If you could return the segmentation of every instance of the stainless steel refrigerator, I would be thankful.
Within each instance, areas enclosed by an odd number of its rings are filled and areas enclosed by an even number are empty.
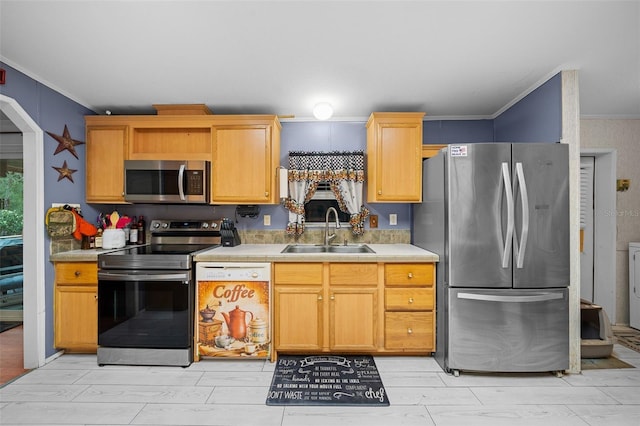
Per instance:
[[[413,206],[413,244],[438,254],[436,301],[436,360],[446,372],[458,375],[460,371],[517,372],[563,371],[569,368],[569,214],[568,145],[556,143],[479,143],[460,145],[450,145],[423,163],[423,202]]]

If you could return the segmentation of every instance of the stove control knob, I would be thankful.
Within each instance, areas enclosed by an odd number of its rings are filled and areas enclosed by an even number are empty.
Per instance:
[[[166,223],[162,223],[162,228],[166,228],[164,229],[168,228],[168,223],[164,222]]]
[[[207,229],[209,226],[209,224],[205,222],[203,223],[202,224],[202,228]]]
[[[157,223],[153,223],[153,228],[157,229],[158,227],[159,229],[160,224],[156,222]]]
[[[217,228],[217,223],[213,222],[211,225],[212,228]]]

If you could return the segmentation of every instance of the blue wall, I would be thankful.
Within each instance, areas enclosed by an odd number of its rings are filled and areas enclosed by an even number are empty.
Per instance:
[[[495,119],[494,122],[495,142],[559,142],[562,134],[562,97],[561,74],[559,73],[533,91]]]
[[[0,87],[0,91],[3,95],[15,99],[44,132],[44,204],[46,208],[55,202],[81,203],[83,213],[93,215],[93,209],[84,203],[85,193],[85,145],[76,145],[77,160],[67,149],[53,156],[59,143],[45,132],[49,131],[62,136],[65,124],[72,138],[84,142],[85,138],[84,116],[93,112],[46,86],[1,62],[0,66],[6,70],[6,84]],[[53,346],[53,282],[54,278],[53,265],[49,262],[45,263],[45,293],[46,321],[45,340],[47,357],[53,355],[56,351]],[[78,170],[72,175],[74,183],[67,179],[58,181],[59,174],[53,167],[61,167],[66,160],[68,168]],[[25,223],[24,226],[36,227],[46,233],[43,223]],[[44,251],[48,260],[49,248],[49,240],[46,236]],[[35,194],[24,193],[24,197],[34,197]]]
[[[454,144],[463,143],[490,142],[494,142],[494,120],[488,119],[482,120],[441,120],[425,121],[423,127],[423,144]]]

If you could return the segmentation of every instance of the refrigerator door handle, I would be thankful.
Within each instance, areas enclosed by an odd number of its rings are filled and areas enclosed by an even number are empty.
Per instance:
[[[555,292],[553,293],[545,293],[523,296],[495,295],[471,293],[458,293],[457,295],[458,299],[463,299],[484,301],[499,302],[524,303],[529,303],[561,299],[564,297],[562,293]]]
[[[517,240],[514,247],[516,251],[516,268],[522,269],[523,267],[529,229],[529,204],[526,183],[523,170],[523,166],[521,162],[516,162],[516,171],[517,181],[520,189],[522,208],[522,227],[519,248]]]
[[[511,251],[511,247],[513,238],[514,226],[514,202],[511,188],[512,188],[510,176],[509,165],[507,162],[502,162],[502,173],[504,189],[507,201],[507,228],[503,246],[502,263],[502,268],[508,268]]]

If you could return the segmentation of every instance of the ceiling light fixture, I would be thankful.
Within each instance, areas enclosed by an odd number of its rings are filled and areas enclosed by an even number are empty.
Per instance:
[[[313,109],[313,114],[316,119],[321,120],[326,120],[330,118],[333,114],[333,107],[328,102],[322,102],[315,105]]]

